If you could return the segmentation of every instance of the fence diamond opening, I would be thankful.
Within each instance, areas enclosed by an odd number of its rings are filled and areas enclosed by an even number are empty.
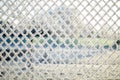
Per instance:
[[[120,78],[120,21],[119,17],[120,11],[120,0],[0,0],[0,80],[105,80],[110,79],[110,80],[114,79],[119,80]]]

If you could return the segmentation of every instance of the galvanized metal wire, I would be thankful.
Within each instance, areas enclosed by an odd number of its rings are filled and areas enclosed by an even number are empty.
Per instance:
[[[120,79],[120,21],[119,17],[120,11],[120,0],[1,0],[0,3],[0,80],[84,80],[88,79],[93,80]]]

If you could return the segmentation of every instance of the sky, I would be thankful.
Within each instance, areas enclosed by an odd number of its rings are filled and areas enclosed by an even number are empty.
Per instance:
[[[32,18],[32,16],[35,16],[35,13],[38,12],[46,11],[50,9],[55,9],[55,8],[63,6],[63,5],[70,9],[76,9],[81,14],[77,15],[80,16],[84,23],[85,24],[87,25],[94,26],[98,31],[101,27],[106,26],[112,26],[114,30],[117,30],[120,25],[120,1],[118,0],[1,0],[0,3],[0,16],[2,20],[8,20],[6,19],[14,20],[14,21],[17,25],[19,22],[19,20],[17,20],[18,16],[23,15],[21,16]],[[30,15],[29,15],[26,13],[30,11]],[[16,20],[13,18],[11,17],[15,17],[16,19]],[[26,7],[25,11],[24,8],[24,7]],[[19,12],[21,13],[16,13]]]

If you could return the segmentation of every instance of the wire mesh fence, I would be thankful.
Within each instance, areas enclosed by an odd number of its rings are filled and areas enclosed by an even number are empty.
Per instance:
[[[100,80],[113,79],[120,80],[120,21],[119,17],[120,11],[120,0],[1,0],[0,3],[0,80],[89,80],[87,79],[94,80]]]

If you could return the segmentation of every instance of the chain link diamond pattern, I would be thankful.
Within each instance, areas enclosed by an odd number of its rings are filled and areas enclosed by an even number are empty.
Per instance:
[[[109,79],[112,80],[114,79],[119,80],[120,78],[120,21],[119,17],[120,11],[120,0],[1,0],[0,3],[0,80],[90,80],[105,80]]]

